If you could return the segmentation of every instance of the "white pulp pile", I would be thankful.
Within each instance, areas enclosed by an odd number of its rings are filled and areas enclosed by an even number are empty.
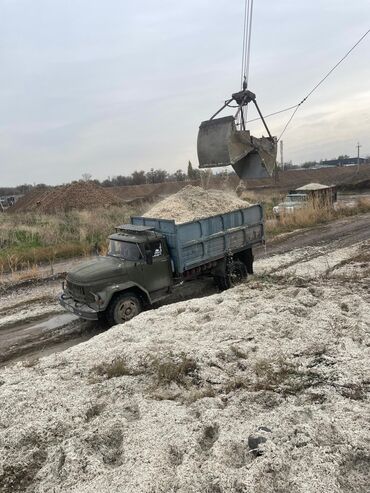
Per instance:
[[[291,271],[280,278],[262,276],[228,291],[205,298],[182,302],[143,313],[129,323],[115,327],[83,344],[34,363],[19,364],[0,370],[0,491],[4,493],[30,492],[191,493],[207,492],[230,493],[332,493],[368,492],[369,443],[366,363],[369,359],[370,304],[367,279],[354,281],[353,267],[346,271],[342,253],[338,258],[340,272],[327,275],[325,258],[317,249],[316,265],[321,254],[321,275],[313,279],[298,277]],[[252,452],[248,438],[257,436],[266,440]],[[184,378],[176,378],[173,368],[182,368]],[[284,254],[280,259],[289,267],[293,259]],[[117,370],[108,376],[107,367]]]
[[[182,223],[205,217],[219,214],[242,208],[248,207],[250,204],[230,192],[226,192],[222,190],[206,190],[200,187],[189,185],[158,203],[143,215],[146,217],[168,219],[174,220],[178,223]]]

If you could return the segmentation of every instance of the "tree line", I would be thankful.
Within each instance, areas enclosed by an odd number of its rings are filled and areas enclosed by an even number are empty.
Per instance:
[[[202,174],[205,174],[206,172],[193,167],[192,163],[189,160],[186,174],[182,169],[176,170],[173,174],[163,169],[156,169],[152,168],[148,171],[141,170],[139,171],[135,171],[129,175],[119,175],[100,180],[96,179],[89,173],[82,173],[82,181],[89,181],[104,187],[124,186],[161,183],[169,181],[179,181],[177,182],[200,180]],[[37,184],[25,184],[15,187],[0,187],[0,196],[9,195],[24,194],[33,189],[34,188],[47,188],[47,185],[43,183]]]

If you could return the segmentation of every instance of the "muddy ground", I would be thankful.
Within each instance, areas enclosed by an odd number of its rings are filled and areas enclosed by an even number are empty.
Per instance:
[[[62,280],[53,278],[51,280],[45,279],[35,283],[3,286],[0,298],[0,367],[23,359],[31,361],[55,352],[59,352],[108,330],[107,325],[101,322],[84,321],[62,309],[57,302],[57,298]],[[264,248],[257,249],[255,253],[255,271],[257,275],[264,271],[267,260],[269,273],[278,273],[311,260],[325,256],[328,264],[338,261],[333,253],[370,239],[370,213],[359,216],[342,219],[313,229],[282,235]],[[212,280],[204,280],[190,283],[176,290],[169,301],[171,303],[196,297],[207,296],[216,292]],[[60,263],[56,268],[57,273],[63,272],[76,263],[76,260]]]

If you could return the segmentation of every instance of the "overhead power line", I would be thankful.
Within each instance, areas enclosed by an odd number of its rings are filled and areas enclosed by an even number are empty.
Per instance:
[[[298,103],[289,119],[288,120],[285,126],[278,139],[278,142],[285,132],[287,128],[293,119],[300,106],[305,102],[332,73],[349,55],[361,42],[369,33],[370,29],[363,34],[360,38],[345,54],[329,71],[313,88],[301,101],[302,102]]]
[[[349,55],[363,40],[370,32],[370,28],[368,31],[364,33],[361,37],[345,54],[330,70],[310,91],[299,103],[278,111],[268,114],[263,117],[266,118],[288,111],[293,109],[294,110],[292,114],[289,118],[285,126],[278,139],[279,141],[291,122],[299,108],[318,88],[331,74]],[[247,121],[247,123],[253,122],[261,119],[259,117]]]

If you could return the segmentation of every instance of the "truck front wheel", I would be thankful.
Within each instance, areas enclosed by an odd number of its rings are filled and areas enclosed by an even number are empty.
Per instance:
[[[132,292],[127,292],[116,295],[111,302],[107,310],[106,315],[108,322],[112,325],[121,324],[130,320],[140,313],[142,310],[142,302],[136,294]]]

